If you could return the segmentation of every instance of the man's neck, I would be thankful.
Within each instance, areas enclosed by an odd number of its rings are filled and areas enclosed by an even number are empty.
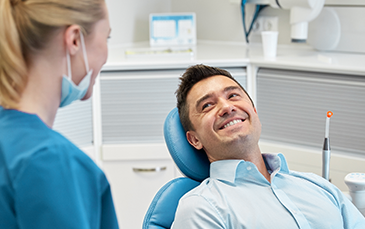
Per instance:
[[[235,160],[243,160],[248,161],[254,164],[257,168],[260,173],[270,182],[271,182],[271,178],[270,173],[269,173],[259,147],[257,143],[256,145],[252,145],[252,147],[238,148],[240,147],[232,147],[228,148],[226,153],[222,153],[222,155],[229,155],[228,157],[224,158],[213,158],[209,156],[212,155],[207,153],[209,161],[212,162],[220,160],[226,160],[230,159]]]
[[[263,158],[260,150],[257,151],[259,152],[254,153],[245,159],[243,160],[248,161],[249,161],[254,164],[255,164],[259,172],[271,183],[271,177],[269,172],[268,171],[264,158]]]

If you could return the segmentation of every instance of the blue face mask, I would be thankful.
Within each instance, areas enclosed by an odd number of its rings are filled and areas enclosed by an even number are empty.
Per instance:
[[[67,64],[68,72],[68,76],[64,75],[63,74],[61,93],[61,101],[59,107],[63,107],[68,105],[72,103],[74,101],[82,99],[85,95],[88,90],[90,83],[91,76],[93,71],[89,69],[86,51],[84,41],[83,35],[80,31],[80,37],[83,54],[86,69],[87,73],[86,75],[79,84],[80,85],[75,85],[75,84],[72,80],[71,70],[70,57],[70,56],[67,49],[66,52]]]

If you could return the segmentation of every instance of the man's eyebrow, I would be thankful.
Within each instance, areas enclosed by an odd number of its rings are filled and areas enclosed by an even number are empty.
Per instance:
[[[199,107],[202,102],[207,99],[213,96],[213,93],[208,93],[210,94],[207,94],[202,97],[198,100],[197,99],[196,106],[197,111]]]
[[[199,109],[201,103],[205,100],[208,99],[213,96],[213,93],[211,93],[204,95],[204,96],[197,100],[196,104],[196,108],[198,111],[198,107]],[[225,88],[224,87],[224,92],[226,92],[234,90],[238,90],[243,91],[241,87],[237,86],[229,86]]]
[[[234,90],[238,90],[243,91],[241,87],[237,86],[230,86],[225,88],[224,87],[224,92],[226,92]]]

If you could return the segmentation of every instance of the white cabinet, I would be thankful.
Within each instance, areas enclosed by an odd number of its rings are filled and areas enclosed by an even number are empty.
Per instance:
[[[168,181],[176,177],[176,171],[175,166],[169,154],[166,146],[162,143],[140,144],[106,144],[102,146],[103,165],[103,169],[111,185],[112,193],[120,228],[131,229],[137,229],[141,228],[144,217],[149,205],[157,191]]]
[[[85,101],[76,101],[69,105],[58,110],[56,116],[54,124],[53,129],[63,135],[80,148],[95,161],[97,154],[95,151],[94,144],[93,123],[92,100],[90,99]]]
[[[113,197],[120,228],[125,229],[137,229],[142,228],[143,219],[151,201],[158,190],[168,181],[175,177],[175,166],[171,159],[150,160],[138,159],[136,160],[121,160],[103,161],[103,168],[111,185]]]
[[[76,101],[68,106],[58,109],[55,120],[54,124],[53,129],[59,132],[65,136],[69,139],[75,144],[79,147],[91,146],[93,143],[92,110],[92,103],[91,99],[86,101]]]

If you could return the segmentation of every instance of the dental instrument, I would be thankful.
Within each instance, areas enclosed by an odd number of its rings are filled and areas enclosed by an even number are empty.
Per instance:
[[[323,148],[322,157],[322,177],[326,179],[327,180],[329,180],[329,176],[330,158],[331,154],[330,153],[329,131],[329,129],[330,119],[333,114],[331,111],[328,111],[327,114],[325,132],[325,136]]]
[[[344,180],[349,189],[350,198],[354,205],[358,208],[361,213],[365,216],[365,173],[349,173]],[[322,176],[327,180],[329,180],[330,155],[331,156],[330,150],[329,133],[329,129],[330,119],[334,112],[328,111],[327,114],[325,130],[325,136],[323,149],[322,160],[323,165],[322,166]]]

